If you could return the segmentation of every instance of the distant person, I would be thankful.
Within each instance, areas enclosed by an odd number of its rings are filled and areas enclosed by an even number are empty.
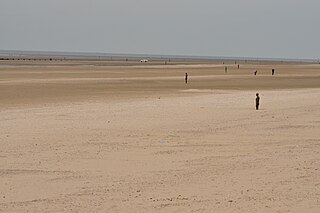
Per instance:
[[[185,82],[187,85],[188,81],[188,73],[185,73]]]
[[[238,68],[239,70],[240,66],[238,63]]]
[[[275,71],[275,69],[272,69],[272,75],[274,75]]]
[[[257,71],[258,73],[257,69],[254,73],[254,75],[257,75]]]
[[[259,108],[260,100],[259,93],[256,93],[256,101],[255,99],[256,105],[256,110],[260,109]]]
[[[227,65],[226,67],[225,65],[225,73],[227,73],[228,69]]]

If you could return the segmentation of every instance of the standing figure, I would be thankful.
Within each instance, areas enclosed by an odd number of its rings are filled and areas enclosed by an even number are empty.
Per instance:
[[[240,66],[238,63],[238,68],[239,70]]]
[[[260,100],[259,93],[256,93],[256,101],[255,99],[256,103],[256,110],[260,109],[259,108],[259,106]]]
[[[228,69],[226,65],[225,67],[225,72],[226,74]]]
[[[188,75],[189,74],[185,73],[185,81],[186,85],[188,81]]]
[[[275,71],[275,69],[272,69],[272,75],[274,75]]]
[[[257,75],[257,69],[254,73],[254,75]]]

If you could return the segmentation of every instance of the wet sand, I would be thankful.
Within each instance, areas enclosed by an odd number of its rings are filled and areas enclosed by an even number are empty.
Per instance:
[[[234,63],[228,65],[228,73],[224,72],[224,64],[152,65],[109,66],[91,65],[87,63],[55,66],[43,63],[39,64],[0,66],[0,177],[0,212],[205,212],[318,212],[320,185],[320,65],[296,64],[241,64],[239,71]],[[256,112],[254,103],[256,91],[260,93],[261,109]],[[184,72],[189,73],[189,84],[184,83]],[[276,68],[276,76],[271,76],[271,68]],[[259,70],[257,76],[252,75],[255,70]]]

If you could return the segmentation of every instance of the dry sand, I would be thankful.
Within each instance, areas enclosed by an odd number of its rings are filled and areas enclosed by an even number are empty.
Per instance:
[[[67,65],[37,64],[0,65],[0,212],[204,212],[320,212],[320,65],[286,64],[269,65],[255,64],[241,65],[240,70],[230,63],[228,73],[224,74],[224,65],[213,64],[209,65],[141,66],[91,66],[87,63]],[[261,94],[261,109],[256,112],[254,104],[256,91]],[[184,84],[184,72],[189,72],[190,80],[188,85]],[[276,76],[271,76],[272,67],[276,67]],[[252,74],[258,68],[258,76]]]

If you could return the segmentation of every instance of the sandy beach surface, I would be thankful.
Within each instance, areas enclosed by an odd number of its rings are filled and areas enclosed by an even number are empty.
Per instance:
[[[320,64],[262,64],[240,64],[240,69],[234,64],[178,64],[165,66],[160,64],[138,64],[127,65],[123,62],[111,65],[91,62],[75,63],[50,62],[34,64],[36,62],[0,62],[0,212],[117,212],[121,213],[164,212],[320,212]],[[261,101],[260,110],[256,111],[254,103],[256,91],[260,93]],[[185,84],[183,75],[189,73],[189,83]],[[271,68],[276,68],[276,76],[271,76]],[[253,76],[255,69],[259,74]],[[228,65],[228,72],[223,71]]]

